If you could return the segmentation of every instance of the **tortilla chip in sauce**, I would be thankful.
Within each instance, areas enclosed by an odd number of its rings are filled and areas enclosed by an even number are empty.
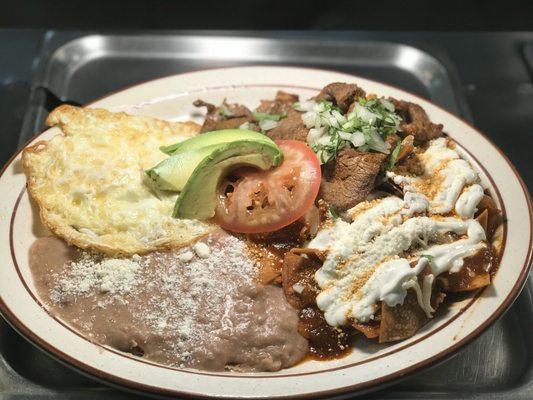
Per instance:
[[[287,300],[294,308],[301,309],[315,305],[315,299],[319,288],[314,280],[314,273],[322,266],[321,253],[311,249],[293,249],[285,255],[282,270],[282,281],[283,289]],[[298,285],[301,290],[300,292],[295,289]]]
[[[428,320],[425,313],[419,305],[415,290],[409,289],[403,303],[394,307],[390,307],[386,303],[382,302],[382,313],[380,330],[379,335],[379,342],[384,343],[406,339],[414,335]]]

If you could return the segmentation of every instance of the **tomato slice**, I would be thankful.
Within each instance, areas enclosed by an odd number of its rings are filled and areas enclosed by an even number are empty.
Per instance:
[[[230,231],[244,233],[259,233],[276,231],[288,225],[302,217],[313,205],[318,194],[321,180],[321,171],[319,162],[315,154],[304,142],[293,140],[279,140],[275,142],[283,152],[284,158],[281,164],[276,168],[266,171],[249,168],[243,168],[236,170],[220,184],[218,194],[219,200],[215,213],[214,221],[222,227]]]

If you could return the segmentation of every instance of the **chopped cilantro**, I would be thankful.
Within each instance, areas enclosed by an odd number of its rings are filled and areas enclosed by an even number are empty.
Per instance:
[[[427,259],[429,264],[432,265],[434,264],[434,260],[435,260],[434,256],[430,255],[423,254],[419,257],[421,258],[425,258]]]
[[[390,170],[394,167],[396,163],[400,152],[402,147],[401,142],[402,141],[398,141],[396,145],[391,153],[389,161],[388,169]]]
[[[217,111],[219,115],[230,117],[234,116],[234,113],[228,109],[228,108],[224,106],[220,106]]]
[[[321,163],[325,163],[334,158],[340,150],[346,147],[352,147],[362,151],[374,150],[387,154],[391,151],[384,139],[389,135],[398,131],[401,120],[400,116],[395,113],[394,105],[387,100],[375,98],[371,99],[359,98],[350,113],[343,115],[339,107],[328,101],[323,101],[306,106],[306,111],[302,116],[304,123],[310,130],[308,137],[308,143],[317,155]],[[400,149],[394,149],[396,153],[396,159]]]
[[[339,216],[337,212],[331,207],[329,207],[328,210],[331,217],[331,218],[335,219],[339,218]]]
[[[257,112],[254,111],[253,114],[255,120],[259,121],[270,120],[274,121],[278,121],[287,116],[283,113],[277,113],[279,114],[271,113],[273,114]]]

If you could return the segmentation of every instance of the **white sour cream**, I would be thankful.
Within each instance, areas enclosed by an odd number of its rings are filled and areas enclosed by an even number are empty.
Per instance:
[[[459,197],[455,205],[455,209],[457,213],[460,217],[464,219],[468,218],[472,218],[477,210],[477,206],[483,197],[484,195],[484,191],[482,187],[478,184],[474,184],[467,188],[463,192]]]
[[[384,301],[391,306],[402,303],[408,287],[413,287],[412,283],[406,287],[404,283],[416,278],[425,265],[419,261],[427,254],[432,256],[431,271],[434,276],[461,267],[464,258],[474,254],[484,246],[484,230],[476,220],[463,221],[453,218],[445,218],[441,220],[435,220],[428,217],[414,217],[375,238],[371,243],[354,243],[350,246],[347,240],[342,247],[338,242],[332,243],[323,266],[316,272],[315,279],[322,290],[316,299],[318,307],[323,311],[327,322],[333,326],[341,326],[347,324],[350,318],[363,322],[370,320],[375,312],[375,305],[378,300]],[[414,268],[410,268],[410,260],[398,256],[403,253],[410,250],[414,245],[426,248],[418,258],[418,265]],[[355,220],[353,223],[334,227],[336,236],[349,235],[353,237],[361,237],[356,228],[358,224]],[[428,247],[428,243],[440,242],[449,231],[460,235],[467,234],[468,238],[444,245]],[[429,303],[422,295],[419,304],[427,311]],[[309,247],[316,248],[314,241],[310,241]]]
[[[433,257],[431,264],[432,273],[436,276],[448,271],[454,273],[459,271],[463,265],[464,258],[475,255],[480,250],[486,246],[485,242],[485,232],[481,225],[475,220],[470,220],[467,222],[467,238],[456,241],[448,244],[434,245],[423,252],[424,255],[428,255]],[[463,233],[455,230],[454,233]]]
[[[361,203],[347,212],[354,220],[350,223],[337,219],[332,226],[322,229],[307,247],[328,251],[322,267],[315,273],[315,279],[321,290],[316,299],[317,305],[324,313],[327,323],[333,326],[347,325],[350,319],[365,322],[373,319],[379,300],[392,307],[403,303],[408,289],[412,289],[416,292],[418,303],[429,318],[432,314],[431,295],[435,277],[446,272],[458,272],[462,267],[466,258],[474,255],[486,246],[485,231],[473,217],[484,193],[477,174],[467,162],[459,158],[458,152],[448,147],[447,139],[439,138],[431,142],[428,148],[420,157],[425,173],[421,176],[404,176],[390,172],[388,176],[404,190],[404,199],[391,196]],[[448,233],[454,233],[462,238],[450,243]],[[419,280],[419,274],[429,266],[430,271]],[[457,217],[442,217],[455,209]]]
[[[483,188],[478,184],[479,176],[466,160],[461,159],[456,151],[448,147],[448,141],[444,138],[439,138],[431,141],[427,150],[419,156],[424,168],[424,174],[420,176],[405,176],[397,174],[391,171],[387,172],[387,177],[402,188],[405,194],[411,193],[416,195],[418,199],[425,199],[429,204],[429,209],[432,214],[446,214],[451,212],[458,203],[460,209],[456,209],[457,213],[464,219],[471,218],[475,212],[477,205],[483,196]]]

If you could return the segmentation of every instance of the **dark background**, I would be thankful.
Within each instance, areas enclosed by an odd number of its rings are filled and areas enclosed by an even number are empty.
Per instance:
[[[461,1],[431,0],[314,0],[301,1],[259,0],[240,1],[230,0],[209,1],[205,0],[133,0],[127,1],[105,0],[2,0],[0,11],[0,28],[108,29],[229,29],[233,30],[290,29],[345,29],[368,30],[420,30],[457,31],[480,30],[489,31],[512,30],[531,30],[533,26],[533,1],[503,0],[499,1],[465,0]]]

